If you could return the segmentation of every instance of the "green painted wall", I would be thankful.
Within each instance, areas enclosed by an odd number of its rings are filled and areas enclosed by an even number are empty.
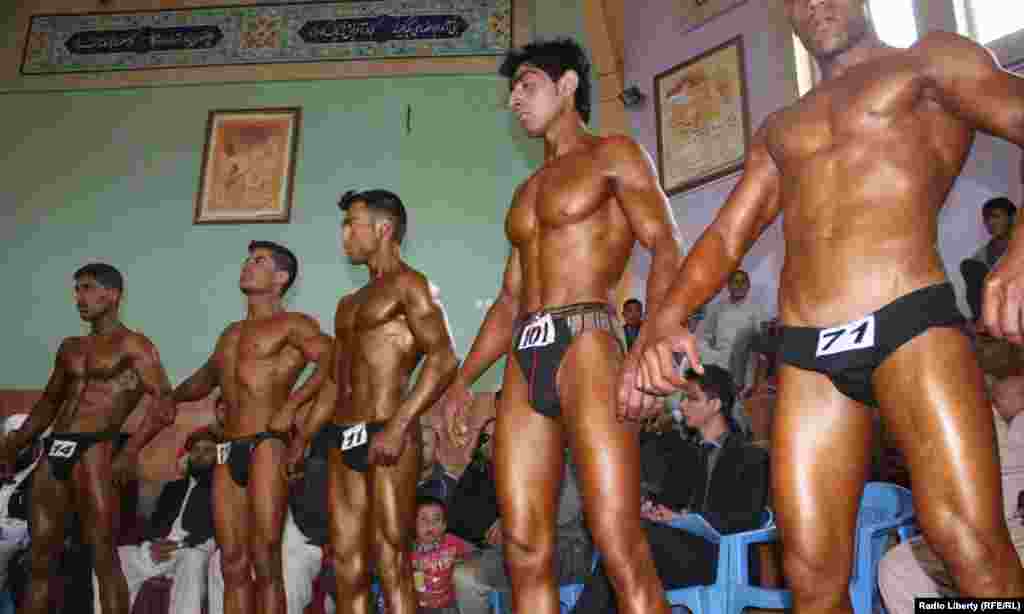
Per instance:
[[[501,221],[514,188],[541,161],[541,144],[526,139],[504,108],[505,82],[487,75],[144,88],[86,92],[0,92],[0,134],[4,134],[0,170],[0,277],[4,279],[0,387],[37,388],[45,384],[60,339],[83,331],[71,300],[71,272],[86,262],[105,259],[119,267],[127,276],[123,315],[128,326],[143,330],[157,343],[174,384],[204,362],[224,325],[245,315],[236,280],[248,240],[259,238],[279,241],[291,246],[300,258],[300,279],[289,295],[291,308],[312,313],[330,331],[337,298],[365,282],[365,271],[347,264],[339,250],[337,195],[348,188],[388,187],[401,195],[410,211],[410,229],[404,252],[410,263],[424,271],[441,290],[460,355],[466,353],[485,312],[477,304],[495,295],[507,252]],[[265,106],[302,106],[303,114],[291,224],[192,226],[191,221],[208,110]],[[535,11],[538,34],[581,34],[577,1]],[[481,390],[497,387],[501,374],[495,368],[479,382]],[[412,131],[406,133],[405,106],[412,106]]]

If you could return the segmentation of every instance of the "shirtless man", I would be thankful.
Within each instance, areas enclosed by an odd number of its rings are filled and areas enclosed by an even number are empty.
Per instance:
[[[146,336],[128,329],[120,320],[118,310],[123,291],[122,273],[108,264],[94,263],[82,267],[73,275],[75,300],[81,319],[90,325],[89,335],[65,338],[58,349],[55,366],[40,400],[35,404],[27,421],[0,443],[0,460],[6,477],[18,451],[52,425],[54,430],[44,440],[44,454],[31,478],[29,524],[32,535],[30,550],[30,587],[23,613],[43,614],[49,611],[49,584],[63,550],[67,522],[72,513],[78,512],[86,541],[92,546],[102,611],[107,614],[129,614],[129,589],[116,552],[117,514],[120,508],[120,485],[130,479],[138,462],[138,453],[157,432],[174,421],[175,411],[170,396],[171,388],[155,346]],[[154,403],[137,430],[130,437],[119,430],[145,393],[152,395]]]
[[[637,240],[653,253],[646,303],[657,309],[681,258],[678,234],[666,196],[660,188],[649,155],[631,139],[622,136],[598,137],[585,131],[590,112],[589,63],[578,44],[568,39],[530,44],[509,54],[499,72],[510,80],[509,106],[529,136],[545,140],[545,164],[518,187],[504,224],[511,248],[500,290],[451,389],[446,394],[445,410],[454,439],[460,437],[469,386],[500,357],[507,354],[501,407],[497,414],[495,468],[514,611],[547,614],[559,612],[554,562],[556,513],[567,443],[576,462],[586,518],[618,598],[619,610],[627,614],[669,611],[640,522],[639,423],[616,419],[615,388],[624,352],[624,341],[612,298]]]
[[[299,264],[293,253],[283,246],[262,240],[249,243],[248,256],[242,267],[239,286],[247,301],[247,317],[231,324],[222,333],[210,358],[201,368],[173,391],[175,402],[195,401],[206,397],[219,386],[223,409],[222,426],[225,440],[218,447],[218,461],[213,477],[214,534],[222,555],[221,563],[225,586],[224,607],[227,614],[283,614],[286,608],[281,555],[281,543],[287,508],[288,481],[284,466],[291,422],[297,407],[310,400],[323,379],[322,367],[330,350],[330,338],[322,334],[318,323],[306,314],[284,311],[283,296],[295,280]],[[291,390],[310,360],[318,363],[316,372],[297,391]]]
[[[352,263],[367,266],[371,277],[367,285],[341,298],[336,309],[333,363],[318,403],[307,413],[291,449],[290,460],[294,462],[311,438],[323,428],[333,443],[328,449],[328,497],[333,564],[337,579],[338,611],[344,614],[370,612],[371,570],[377,571],[389,614],[415,614],[416,604],[409,550],[415,529],[417,480],[420,474],[420,415],[436,402],[456,372],[457,362],[442,308],[426,277],[401,260],[400,248],[407,222],[405,207],[397,195],[384,190],[345,193],[338,205],[345,215],[341,230],[344,251]],[[422,358],[423,364],[416,382],[410,389],[410,378]]]
[[[849,611],[848,586],[858,505],[871,460],[872,407],[876,408],[906,456],[913,481],[916,512],[925,535],[952,572],[962,594],[977,596],[1024,596],[1024,575],[1003,520],[999,471],[993,444],[993,424],[982,378],[936,246],[938,214],[968,154],[976,129],[1024,145],[1024,81],[1000,69],[986,50],[957,35],[933,32],[905,51],[881,44],[865,14],[865,0],[784,0],[793,29],[819,63],[824,80],[801,100],[769,117],[753,138],[743,177],[685,261],[660,309],[649,318],[624,370],[620,390],[621,410],[631,415],[652,402],[638,388],[664,394],[683,386],[672,354],[684,352],[696,367],[698,360],[694,338],[685,327],[686,317],[720,288],[764,229],[783,212],[787,255],[780,285],[781,342],[778,398],[772,444],[773,499],[783,540],[784,566],[797,611]]]

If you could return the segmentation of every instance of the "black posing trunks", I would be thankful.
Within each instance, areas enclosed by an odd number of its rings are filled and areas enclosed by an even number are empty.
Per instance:
[[[556,378],[560,365],[574,338],[587,329],[599,329],[609,331],[618,340],[620,351],[625,349],[624,337],[621,325],[610,306],[604,303],[580,303],[540,311],[526,315],[517,321],[514,331],[513,352],[528,382],[530,404],[539,413],[552,418],[557,418],[561,411],[556,382]]]
[[[903,296],[864,318],[841,325],[824,328],[782,326],[779,357],[781,362],[803,369],[822,373],[829,377],[837,389],[848,397],[871,407],[878,407],[872,383],[873,372],[890,355],[904,344],[932,327],[958,326],[965,321],[957,306],[955,294],[949,282],[922,288]]]
[[[217,445],[217,464],[227,464],[233,481],[241,487],[246,487],[249,481],[249,471],[253,452],[258,445],[268,439],[277,439],[287,446],[289,441],[288,433],[277,431],[265,431],[250,436],[227,440]]]
[[[362,473],[368,472],[369,466],[369,454],[370,444],[373,436],[384,428],[385,422],[367,422],[350,425],[340,425],[329,423],[323,427],[316,437],[325,439],[330,447],[336,447],[341,450],[342,459],[347,466],[353,470]]]
[[[116,440],[116,445],[118,449],[129,439],[130,435],[119,431],[106,431],[93,433],[52,433],[44,439],[44,453],[47,457],[53,477],[60,481],[67,481],[70,477],[74,466],[86,451],[95,444],[103,441]]]

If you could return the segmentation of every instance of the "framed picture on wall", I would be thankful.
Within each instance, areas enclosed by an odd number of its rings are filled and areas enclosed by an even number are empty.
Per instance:
[[[681,28],[684,33],[695,28],[745,2],[747,0],[677,0],[679,6],[678,10],[681,18]]]
[[[254,109],[214,110],[209,113],[200,179],[194,214],[194,224],[229,223],[286,223],[290,221],[291,206],[301,114],[300,107]]]
[[[740,170],[747,152],[750,138],[748,100],[745,72],[743,39],[741,35],[656,75],[654,82],[658,146],[658,165],[663,189],[670,195],[697,187]]]

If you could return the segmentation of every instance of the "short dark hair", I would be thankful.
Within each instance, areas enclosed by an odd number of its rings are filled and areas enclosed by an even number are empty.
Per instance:
[[[643,310],[643,303],[637,297],[633,297],[626,300],[623,304],[623,309],[631,304],[635,304],[639,306]]]
[[[397,244],[401,245],[405,235],[407,226],[407,215],[405,207],[400,198],[393,192],[382,189],[374,189],[363,191],[349,190],[342,195],[338,203],[339,209],[347,212],[355,202],[363,201],[370,210],[387,215],[393,219],[393,236]]]
[[[997,197],[989,200],[983,205],[982,210],[983,216],[987,216],[993,211],[999,209],[1003,209],[1012,220],[1015,216],[1017,209],[1013,202],[1006,197]]]
[[[443,513],[447,516],[447,504],[441,499],[431,495],[421,494],[417,496],[416,505],[417,511],[421,506],[434,505],[440,507]]]
[[[585,123],[589,123],[591,115],[591,90],[590,75],[591,65],[581,45],[571,38],[559,38],[557,39],[534,42],[508,52],[499,69],[499,74],[509,79],[513,78],[520,65],[528,64],[543,70],[553,81],[557,81],[569,70],[575,71],[580,79],[575,94],[575,108]]]
[[[105,288],[118,290],[123,292],[124,284],[123,276],[120,271],[111,265],[104,263],[90,263],[79,268],[73,275],[73,280],[78,280],[84,276],[90,276],[94,278],[99,285]]]
[[[269,241],[256,240],[249,243],[248,249],[250,253],[256,249],[268,249],[271,253],[271,257],[274,262],[276,270],[282,270],[288,273],[289,277],[281,292],[282,297],[288,291],[295,281],[298,273],[298,260],[292,251],[282,245]]]
[[[739,429],[732,415],[732,409],[735,402],[735,382],[729,371],[717,365],[709,364],[704,364],[704,375],[699,374],[691,368],[687,370],[685,377],[689,380],[695,381],[709,398],[721,400],[721,413],[728,423],[731,430],[738,433]]]

